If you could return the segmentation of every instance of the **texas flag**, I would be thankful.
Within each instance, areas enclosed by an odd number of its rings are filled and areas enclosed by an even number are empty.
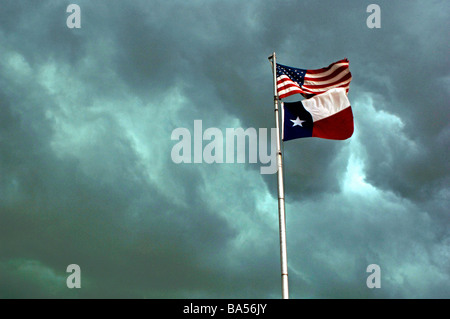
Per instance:
[[[344,140],[352,136],[354,130],[353,117],[351,106],[347,96],[345,88],[334,88],[323,93],[302,101],[294,102],[283,102],[282,115],[283,122],[282,127],[282,137],[283,141],[306,137],[314,137],[337,140]]]

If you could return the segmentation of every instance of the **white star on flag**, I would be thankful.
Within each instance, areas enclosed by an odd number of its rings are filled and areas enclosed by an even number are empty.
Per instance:
[[[294,123],[293,126],[293,127],[297,126],[301,126],[302,128],[302,123],[306,121],[304,121],[299,119],[298,115],[296,119],[297,120],[291,120],[293,119],[289,120]]]

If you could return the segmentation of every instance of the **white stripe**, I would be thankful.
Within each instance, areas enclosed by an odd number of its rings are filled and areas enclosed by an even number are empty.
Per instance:
[[[302,101],[304,107],[312,116],[314,122],[326,118],[335,114],[350,106],[350,102],[347,97],[345,88],[334,88],[322,94],[317,95],[309,99],[306,99]]]
[[[287,93],[290,92],[294,91],[300,93],[302,92],[299,88],[295,87],[292,87],[288,88],[284,90],[278,91],[278,95],[281,96],[282,96]]]
[[[338,74],[332,78],[328,80],[317,80],[319,81],[313,80],[306,80],[304,81],[304,85],[323,85],[331,83],[338,81],[350,73],[348,69],[347,69],[342,72]],[[350,78],[351,80],[351,77]]]
[[[348,84],[350,83],[351,79],[351,78],[346,81],[337,83],[337,84],[328,87],[315,89],[305,88],[304,86],[303,90],[310,92],[316,92],[318,93],[329,90],[333,88],[337,88],[343,85]],[[345,86],[348,87],[348,86],[349,85]]]
[[[286,75],[282,75],[278,77],[277,77],[277,87],[280,88],[288,84],[294,84],[298,85],[298,83],[292,80],[287,76]],[[278,83],[279,80],[285,80],[285,81],[279,84]]]
[[[318,78],[327,76],[331,74],[338,68],[342,66],[348,66],[349,64],[349,62],[343,62],[335,64],[330,68],[330,69],[324,72],[316,74],[312,74],[308,73],[304,76],[306,77],[311,78]]]
[[[284,75],[279,77],[276,80],[284,78],[289,79],[281,84],[277,84],[277,87],[278,95],[281,96],[289,92],[296,91],[297,91],[297,93],[300,88],[298,84],[299,83],[293,82],[295,81],[290,80],[290,78]],[[291,84],[295,85],[295,86],[284,88],[285,87],[288,85],[292,85]]]

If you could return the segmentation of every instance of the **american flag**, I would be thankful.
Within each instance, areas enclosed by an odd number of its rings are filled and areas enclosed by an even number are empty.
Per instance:
[[[308,98],[318,94],[323,93],[332,88],[336,88],[340,87],[345,88],[347,93],[348,93],[350,82],[352,78],[349,68],[349,63],[348,59],[344,59],[331,64],[327,67],[315,70],[308,70],[295,68],[283,65],[277,63],[276,72],[277,70],[277,91],[280,99],[299,93]]]

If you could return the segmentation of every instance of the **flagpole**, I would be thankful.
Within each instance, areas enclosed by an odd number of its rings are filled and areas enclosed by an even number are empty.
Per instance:
[[[274,104],[276,128],[277,140],[277,164],[278,168],[277,172],[278,178],[278,200],[279,222],[280,248],[281,271],[282,287],[282,299],[289,299],[288,276],[287,254],[286,237],[286,229],[285,206],[284,186],[283,175],[282,157],[280,132],[279,107],[278,103],[279,99],[277,91],[276,68],[276,55],[274,51],[273,53],[269,58],[272,64],[273,79],[274,87]]]

